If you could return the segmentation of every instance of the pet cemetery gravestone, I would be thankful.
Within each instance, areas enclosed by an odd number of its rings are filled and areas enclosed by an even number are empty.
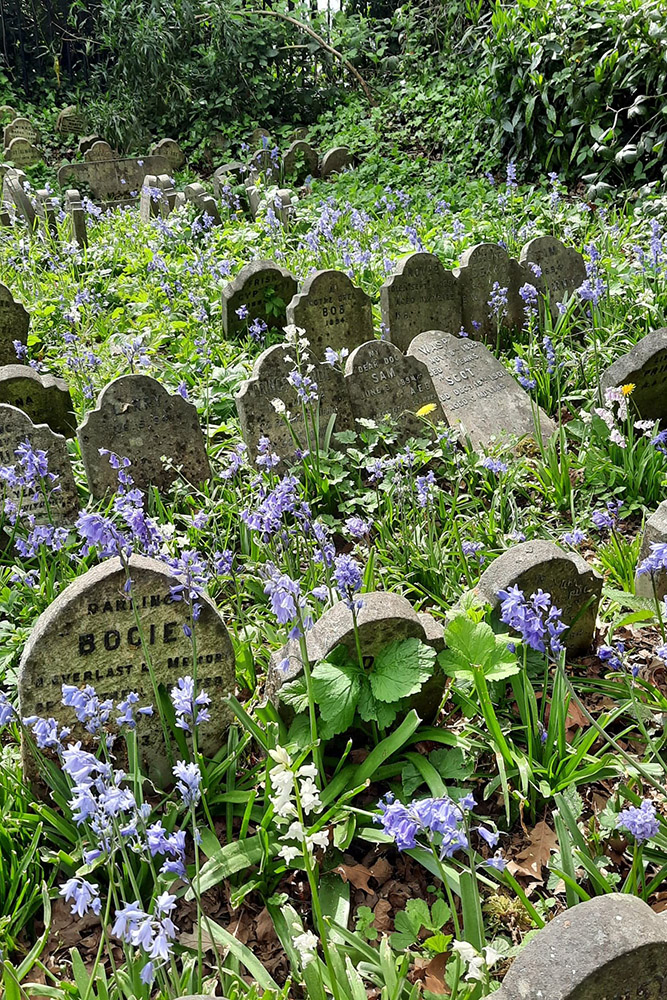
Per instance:
[[[5,285],[0,284],[0,365],[10,365],[16,363],[17,355],[14,342],[19,341],[21,345],[26,346],[30,319],[29,314],[21,302],[15,300],[10,291]]]
[[[5,159],[11,162],[14,166],[19,168],[33,165],[41,161],[43,157],[40,149],[29,140],[22,137],[18,136],[11,140],[10,144],[4,151],[4,155]]]
[[[222,288],[222,321],[225,334],[229,336],[244,330],[256,319],[266,323],[269,328],[283,328],[286,322],[286,307],[298,290],[297,280],[291,273],[273,261],[259,260],[243,266],[236,276]]]
[[[14,120],[17,116],[17,111],[11,106],[6,104],[1,106],[0,107],[0,122],[4,123],[10,121]]]
[[[601,380],[601,389],[603,393],[608,389],[633,384],[634,388],[629,398],[631,412],[638,413],[643,420],[667,421],[667,328],[662,328],[646,335],[625,355],[612,364],[603,374]]]
[[[185,156],[178,142],[170,138],[164,138],[153,145],[150,150],[151,155],[163,156],[168,162],[172,171],[179,170],[185,163]]]
[[[357,287],[345,273],[337,270],[322,270],[309,276],[287,306],[287,322],[303,329],[310,345],[310,351],[319,360],[323,360],[326,348],[330,347],[337,351],[346,348],[350,351],[373,338],[372,300],[361,288]]]
[[[345,369],[345,380],[354,417],[379,421],[388,415],[398,422],[400,434],[410,436],[418,434],[419,424],[408,416],[416,413],[426,406],[431,407],[427,415],[429,421],[435,424],[446,421],[431,377],[425,364],[414,357],[406,357],[395,345],[382,341],[371,341],[355,349],[347,359]]]
[[[425,364],[430,374],[445,416],[450,425],[457,426],[469,437],[473,447],[486,447],[493,441],[508,435],[542,437],[545,441],[556,432],[555,423],[531,399],[502,364],[485,345],[480,342],[435,330],[420,333],[412,342],[407,353]]]
[[[106,141],[100,135],[90,135],[89,136],[81,137],[78,143],[78,151],[82,156],[92,147],[94,143]]]
[[[59,205],[57,200],[51,195],[47,189],[39,189],[35,195],[35,212],[44,233],[54,239],[58,238],[57,218],[59,211]]]
[[[84,153],[84,160],[88,162],[92,162],[113,160],[115,156],[114,152],[110,145],[104,140],[98,139],[87,148]]]
[[[198,748],[209,757],[218,751],[231,716],[225,697],[234,690],[235,676],[233,645],[217,610],[206,594],[196,597],[202,610],[195,624],[197,663],[193,659],[193,644],[183,628],[192,624],[189,603],[173,588],[180,588],[184,581],[160,561],[133,554],[125,569],[117,557],[101,563],[70,583],[37,620],[20,661],[19,696],[21,716],[51,716],[72,729],[71,741],[81,740],[90,745],[85,729],[73,719],[72,709],[61,706],[61,685],[93,686],[101,701],[108,697],[119,703],[132,691],[140,695],[138,706],[153,705],[153,716],[137,716],[138,743],[150,778],[163,782],[172,778],[151,675],[168,693],[180,677],[197,675],[197,689],[210,695],[210,720],[198,724]],[[132,582],[128,591],[128,575]]]
[[[559,315],[558,304],[570,298],[586,279],[586,270],[583,256],[572,247],[568,247],[555,237],[547,235],[534,238],[523,247],[520,256],[520,263],[526,265],[528,272],[532,271],[531,264],[537,265],[541,273],[539,277],[533,271],[532,276],[527,279],[541,294],[548,294],[551,312],[554,319]]]
[[[56,125],[56,130],[63,135],[75,135],[79,136],[84,132],[87,127],[87,116],[75,106],[71,105],[60,111],[57,118]]]
[[[108,449],[120,457],[129,459],[131,463],[130,473],[137,487],[145,491],[152,485],[163,491],[181,477],[193,484],[200,484],[211,476],[204,438],[198,418],[196,407],[177,393],[172,395],[156,380],[145,374],[130,374],[114,379],[100,392],[96,408],[88,412],[76,431],[92,497],[100,498],[118,488],[118,473],[111,465],[107,454],[100,454],[100,449]]]
[[[283,177],[294,179],[295,183],[302,184],[308,176],[317,177],[319,161],[317,152],[310,144],[302,140],[297,140],[290,145],[284,154],[282,160],[282,169]]]
[[[39,142],[39,134],[37,129],[26,117],[17,117],[4,127],[3,134],[4,148],[8,148],[14,138],[19,137],[27,140],[31,143],[36,144]]]
[[[533,283],[534,276],[533,272],[508,255],[504,248],[495,243],[481,243],[470,248],[463,253],[457,274],[461,296],[462,324],[468,335],[475,338],[495,342],[499,326],[514,329],[520,328],[525,320],[524,303],[518,291],[526,283]],[[497,303],[494,308],[494,288],[497,284],[496,297]]]
[[[306,424],[298,391],[289,378],[296,368],[294,348],[290,345],[277,344],[265,350],[256,360],[250,379],[244,382],[235,398],[243,438],[248,448],[250,465],[254,465],[260,439],[267,436],[271,444],[271,450],[285,462],[293,460],[296,448],[313,450],[315,446],[313,439],[315,431],[309,411]],[[331,418],[335,415],[334,432],[349,430],[354,426],[344,375],[329,365],[317,363],[314,358],[302,354],[302,370],[317,386],[317,398],[306,407],[319,419],[319,439],[323,442]],[[279,413],[273,403],[276,399],[285,406],[285,415]],[[289,412],[289,426],[285,423]]]
[[[143,222],[155,217],[166,218],[176,206],[178,195],[173,185],[171,177],[165,173],[158,176],[148,175],[144,178],[140,198],[140,216]]]
[[[320,174],[322,178],[326,178],[345,169],[353,164],[354,160],[347,146],[339,146],[331,149],[326,152],[323,157],[320,169]]]
[[[651,553],[652,545],[667,543],[667,501],[663,501],[645,522],[638,564],[642,563]],[[638,596],[653,599],[662,600],[667,594],[667,571],[663,570],[655,574],[643,573],[635,578],[635,591]]]
[[[27,179],[22,171],[11,170],[5,176],[3,182],[3,202],[13,206],[15,213],[24,220],[30,229],[34,228],[36,221],[36,215],[34,206],[29,194],[24,187]]]
[[[76,430],[76,419],[69,390],[64,380],[48,374],[39,374],[30,366],[15,364],[0,366],[0,403],[7,403],[24,411],[35,424],[47,423],[53,431],[68,438],[73,437]]]
[[[58,182],[63,189],[71,186],[79,188],[83,184],[87,184],[93,197],[102,201],[107,206],[131,204],[138,198],[146,175],[169,174],[169,166],[167,160],[160,156],[146,156],[142,158],[102,159],[84,162],[64,164],[58,171]]]
[[[382,321],[389,332],[389,340],[403,351],[407,350],[414,337],[423,331],[437,329],[457,334],[461,326],[461,298],[457,279],[433,254],[416,252],[399,262],[394,273],[381,287],[380,298]]]
[[[218,206],[216,201],[204,187],[199,183],[193,183],[186,186],[184,192],[184,196],[187,201],[194,203],[197,209],[200,213],[199,219],[201,220],[206,214],[213,225],[220,225],[221,221]]]
[[[559,914],[532,938],[515,959],[499,990],[492,995],[499,1000],[629,1000],[660,1000],[667,996],[667,922],[663,914],[656,914],[647,903],[633,895],[614,893],[586,900]]]
[[[84,208],[80,193],[75,189],[69,189],[65,192],[64,205],[64,209],[69,218],[72,240],[76,242],[82,248],[88,246],[87,225],[87,214]]]
[[[36,523],[70,524],[75,520],[79,510],[77,491],[67,450],[66,440],[62,435],[54,433],[46,424],[34,424],[24,411],[10,405],[0,403],[0,467],[14,466],[19,477],[24,473],[17,452],[27,440],[33,451],[45,451],[48,464],[48,472],[58,478],[54,481],[44,479],[44,489],[37,487],[24,488],[20,483],[12,485],[12,480],[0,478],[0,501],[9,500],[21,515],[34,517]]]
[[[233,161],[222,165],[214,172],[211,179],[213,187],[213,191],[216,198],[220,198],[225,188],[229,186],[235,186],[243,183],[244,177],[248,170],[247,165],[239,161]]]
[[[500,603],[497,592],[517,585],[527,598],[540,589],[551,594],[552,603],[562,611],[562,621],[569,627],[563,634],[563,642],[570,655],[583,654],[589,651],[594,636],[597,612],[602,590],[602,577],[577,553],[565,552],[552,542],[539,539],[514,545],[494,560],[482,575],[475,589],[481,598],[492,606],[494,615],[498,620]]]

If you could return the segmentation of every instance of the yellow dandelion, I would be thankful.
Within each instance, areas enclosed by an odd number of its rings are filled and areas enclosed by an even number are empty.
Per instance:
[[[426,416],[432,412],[436,409],[436,404],[432,403],[428,403],[421,407],[416,413],[417,416],[420,417]]]
[[[622,394],[626,397],[630,396],[636,387],[635,383],[630,383],[621,387]]]

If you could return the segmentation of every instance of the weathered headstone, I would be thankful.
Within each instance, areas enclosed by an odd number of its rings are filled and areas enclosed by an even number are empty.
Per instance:
[[[23,218],[30,229],[34,229],[36,222],[36,216],[35,209],[29,194],[24,187],[27,179],[24,173],[18,170],[11,170],[6,173],[3,182],[3,201],[13,206],[16,214]]]
[[[646,519],[638,561],[640,565],[650,554],[652,544],[667,544],[667,501],[663,501],[653,513]],[[667,594],[667,571],[662,570],[652,578],[652,574],[637,575],[635,581],[635,591],[638,596],[653,599],[657,595],[658,600],[662,600]]]
[[[115,154],[109,143],[103,140],[97,140],[88,148],[84,154],[84,161],[89,162],[107,161],[115,159]]]
[[[48,374],[41,375],[28,365],[11,364],[0,367],[0,403],[6,403],[25,411],[35,425],[45,423],[56,433],[72,438],[76,430],[76,419],[69,390],[64,380]]]
[[[4,285],[0,284],[0,365],[10,365],[16,363],[17,356],[13,341],[19,341],[22,345],[26,345],[30,320],[29,314],[21,302],[14,299],[9,289]]]
[[[11,106],[7,104],[0,106],[0,123],[3,123],[14,120],[17,116],[17,111]]]
[[[249,142],[251,149],[265,148],[270,145],[272,140],[271,133],[267,130],[261,127],[256,127],[252,133]]]
[[[251,378],[244,382],[235,398],[243,438],[248,448],[251,464],[255,462],[260,438],[268,436],[273,450],[286,464],[293,460],[297,444],[303,450],[315,445],[309,438],[313,433],[312,424],[304,425],[302,405],[296,391],[287,378],[296,369],[294,349],[289,345],[277,344],[265,350],[256,360]],[[349,430],[354,427],[344,376],[329,365],[314,363],[310,356],[304,355],[303,364],[314,367],[306,373],[317,384],[317,401],[308,405],[319,418],[320,437],[323,442],[332,415],[336,415],[334,432]],[[272,400],[281,400],[290,414],[290,429],[272,404]]]
[[[187,201],[193,202],[201,213],[200,219],[205,214],[209,216],[213,221],[213,225],[220,225],[221,221],[218,207],[215,200],[203,186],[201,183],[196,182],[186,186],[184,190],[185,197]]]
[[[39,220],[44,233],[54,239],[58,238],[57,216],[59,211],[59,207],[57,201],[47,189],[41,189],[36,192],[35,199],[35,208],[36,216]]]
[[[118,703],[134,691],[141,696],[137,706],[154,705],[153,716],[137,716],[138,743],[150,778],[162,782],[172,778],[150,669],[158,685],[163,685],[168,694],[180,677],[196,675],[198,693],[203,690],[210,696],[210,719],[197,725],[198,747],[207,757],[217,753],[232,715],[225,697],[234,690],[235,677],[233,645],[217,610],[206,594],[196,597],[202,611],[194,625],[197,663],[193,662],[193,644],[182,628],[190,623],[189,602],[174,597],[173,589],[184,582],[163,563],[143,556],[132,555],[126,572],[118,558],[102,562],[68,585],[36,622],[21,658],[19,677],[19,702],[22,717],[52,716],[72,728],[71,741],[81,740],[88,745],[87,732],[74,719],[72,710],[61,706],[61,685],[92,686],[101,700],[111,698]],[[132,582],[129,594],[126,586],[128,574]]]
[[[287,188],[282,188],[277,190],[274,206],[274,210],[283,226],[287,226],[293,219],[295,215],[295,202],[297,197],[291,189]]]
[[[85,114],[73,104],[60,111],[56,123],[56,130],[60,133],[66,135],[81,135],[87,126],[87,122]]]
[[[213,187],[213,191],[216,198],[220,198],[223,190],[226,186],[230,185],[234,186],[243,183],[243,181],[248,169],[246,165],[238,160],[221,165],[214,173],[211,179]]]
[[[326,348],[331,347],[337,351],[346,347],[349,351],[373,339],[372,303],[370,296],[354,284],[344,272],[333,270],[322,270],[309,276],[287,306],[287,322],[305,330],[305,334],[310,344],[310,351],[319,360],[323,360]]]
[[[81,247],[87,247],[88,243],[87,230],[87,218],[86,214],[79,191],[75,189],[68,189],[65,194],[64,208],[70,219],[72,239]]]
[[[566,552],[550,541],[538,540],[514,545],[494,560],[482,575],[476,588],[478,595],[491,605],[495,616],[499,615],[498,591],[517,585],[528,598],[540,588],[551,595],[552,603],[562,611],[562,621],[569,626],[562,638],[569,654],[583,654],[589,651],[594,636],[596,619],[603,579],[578,553]]]
[[[461,295],[462,325],[470,337],[496,342],[498,325],[496,313],[500,313],[500,326],[511,329],[521,328],[525,320],[524,304],[518,290],[526,283],[534,283],[535,276],[531,270],[509,256],[505,249],[495,243],[482,243],[471,247],[463,253],[457,274]],[[506,289],[507,303],[495,311],[491,305],[493,286],[497,283],[500,289]]]
[[[163,156],[147,156],[137,158],[127,158],[74,163],[65,163],[58,171],[58,182],[63,189],[69,186],[77,187],[83,183],[88,185],[94,198],[125,203],[132,202],[133,198],[138,198],[145,176],[152,174],[156,175],[169,173],[169,164]]]
[[[91,494],[98,499],[118,486],[117,473],[111,466],[106,455],[100,455],[100,450],[105,448],[131,460],[130,473],[137,487],[144,490],[153,485],[164,491],[180,477],[196,485],[210,478],[210,471],[204,439],[195,406],[178,394],[171,395],[159,382],[145,374],[131,374],[114,379],[100,392],[96,408],[88,412],[77,433]],[[170,461],[166,469],[162,459],[163,455]]]
[[[17,167],[21,167],[30,166],[41,161],[43,157],[41,151],[31,142],[25,138],[18,136],[11,140],[9,145],[4,151],[4,157]]]
[[[531,263],[538,265],[541,271],[541,277],[537,277],[534,272],[526,279],[542,293],[548,293],[551,312],[555,319],[558,315],[558,304],[571,297],[586,279],[586,270],[583,256],[574,248],[565,246],[561,241],[550,235],[535,237],[523,247],[520,256],[520,263],[526,265],[529,272]]]
[[[96,134],[83,137],[81,137],[78,143],[78,152],[83,155],[97,142],[103,142],[105,141],[102,136]]]
[[[663,1000],[667,995],[667,922],[663,914],[656,914],[647,903],[632,894],[605,894],[585,901],[561,913],[534,936],[516,958],[505,978],[501,989],[493,995],[498,1000]]]
[[[142,186],[140,198],[140,216],[143,221],[149,221],[153,218],[158,217],[167,218],[174,204],[176,192],[171,184],[171,179],[166,175],[157,176],[148,174],[144,179]],[[171,200],[167,192],[172,192]]]
[[[35,144],[39,141],[39,134],[37,129],[26,117],[17,117],[4,127],[3,136],[4,144],[5,148],[8,147],[14,138],[19,137],[26,139]]]
[[[185,156],[178,142],[170,138],[164,138],[152,146],[150,150],[151,155],[163,156],[168,162],[172,171],[178,170],[185,164]]]
[[[425,330],[440,329],[457,334],[461,326],[461,299],[457,280],[451,271],[447,270],[435,255],[417,251],[399,262],[394,273],[382,286],[380,292],[380,301],[383,324],[389,329],[389,340],[402,351],[406,351],[414,337]]]
[[[318,154],[306,141],[299,140],[294,142],[289,146],[282,159],[282,170],[284,179],[294,177],[297,184],[304,182],[307,176],[318,176]]]
[[[223,287],[222,296],[222,321],[225,334],[231,335],[245,329],[247,324],[258,318],[272,328],[282,328],[286,322],[286,307],[298,289],[296,278],[288,271],[273,261],[259,260],[243,266],[236,276]],[[240,317],[236,310],[247,308],[247,318]]]
[[[346,360],[345,378],[354,419],[363,418],[377,421],[388,415],[399,421],[403,413],[415,414],[427,405],[432,407],[427,416],[431,423],[444,422],[445,418],[432,380],[426,365],[414,357],[407,357],[393,344],[375,340],[362,345],[354,350]],[[411,421],[411,432],[415,423]]]
[[[325,178],[333,174],[341,171],[352,165],[354,161],[351,153],[348,147],[344,146],[338,146],[327,151],[323,157],[320,170],[321,177]]]
[[[612,364],[603,374],[601,380],[601,391],[630,384],[635,386],[629,398],[630,411],[634,414],[639,413],[641,419],[667,421],[667,326],[647,334],[625,355]]]
[[[257,185],[246,182],[246,193],[250,214],[253,219],[257,217],[262,200],[262,195],[261,190]]]
[[[451,426],[460,425],[474,447],[486,446],[505,435],[541,437],[547,441],[557,429],[545,412],[531,402],[530,397],[486,346],[480,342],[435,330],[420,333],[411,343],[407,353],[427,365],[446,418]],[[540,427],[535,427],[536,416]]]
[[[20,475],[22,468],[15,451],[27,440],[33,450],[46,452],[49,473],[57,475],[57,481],[45,483],[45,493],[14,487],[0,478],[0,499],[7,499],[14,503],[22,516],[33,516],[36,523],[52,523],[59,525],[73,523],[80,508],[65,437],[55,433],[45,424],[34,424],[25,412],[11,405],[0,404],[0,467],[15,466]]]

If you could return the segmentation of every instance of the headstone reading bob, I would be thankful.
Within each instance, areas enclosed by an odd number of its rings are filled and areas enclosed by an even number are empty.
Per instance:
[[[402,351],[406,351],[414,337],[426,330],[438,329],[457,334],[461,326],[461,297],[457,279],[433,254],[418,252],[410,255],[399,262],[394,273],[381,287],[380,298],[382,321],[389,331],[389,340]]]
[[[243,266],[236,276],[223,287],[222,296],[222,321],[224,331],[228,336],[243,330],[256,318],[264,322],[271,328],[282,328],[286,322],[286,307],[297,291],[297,280],[291,273],[273,261],[259,260]],[[239,315],[239,309],[245,316]]]
[[[344,347],[350,351],[373,338],[372,304],[370,297],[361,288],[357,287],[345,273],[335,270],[317,271],[308,277],[287,307],[287,322],[303,329],[310,345],[310,351],[319,360],[324,360],[325,348],[330,347],[337,351]]]

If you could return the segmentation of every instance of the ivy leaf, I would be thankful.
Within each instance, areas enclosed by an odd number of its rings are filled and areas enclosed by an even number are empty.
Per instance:
[[[368,678],[364,677],[358,701],[357,709],[360,717],[367,722],[374,721],[382,728],[387,728],[395,721],[399,706],[390,705],[379,701],[374,697]]]
[[[301,676],[282,686],[279,691],[279,697],[282,702],[292,707],[297,714],[307,711],[308,707],[308,695],[306,685],[305,677]]]
[[[338,663],[323,661],[317,665],[312,675],[313,694],[318,705],[322,719],[331,724],[334,728],[330,735],[343,732],[351,726],[354,717],[361,686],[358,667],[348,662]]]
[[[433,648],[414,637],[403,640],[396,640],[380,651],[375,659],[370,677],[370,683],[374,697],[380,701],[390,703],[395,702],[418,692],[433,672],[436,653]]]

